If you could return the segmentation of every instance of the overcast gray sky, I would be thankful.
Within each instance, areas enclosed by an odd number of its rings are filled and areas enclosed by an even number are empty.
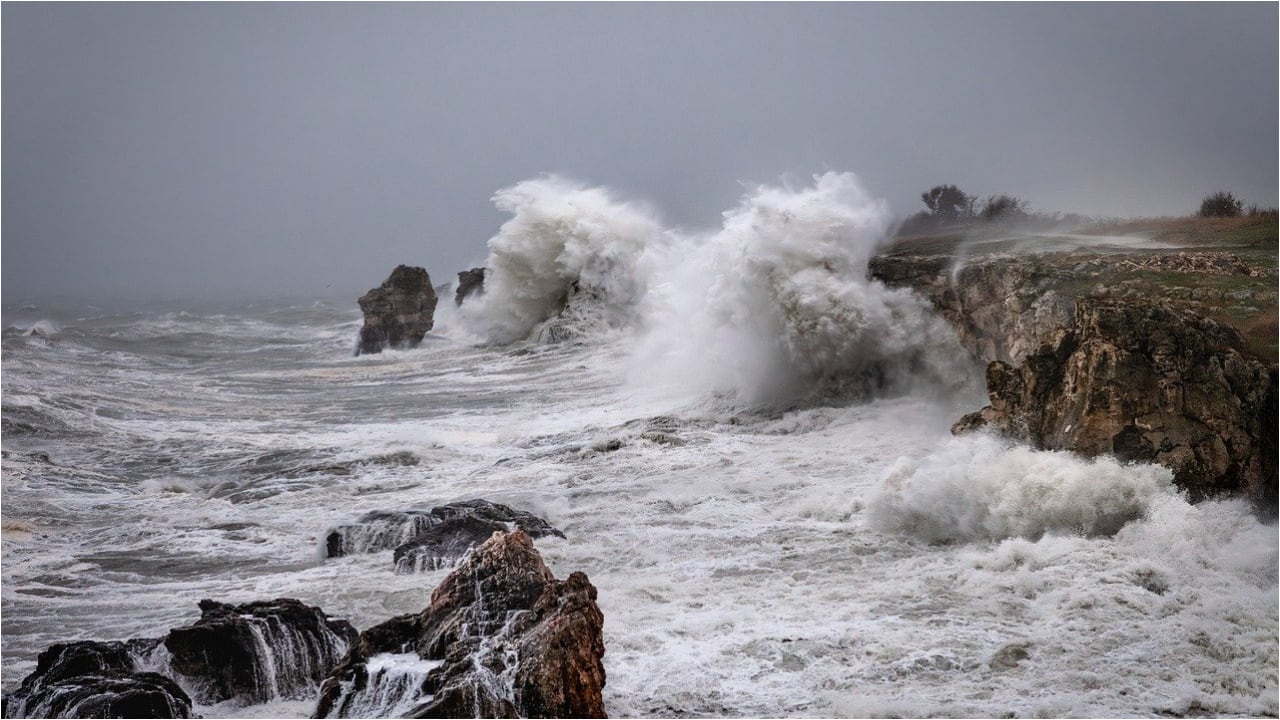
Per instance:
[[[1039,209],[1118,215],[1186,214],[1211,190],[1225,189],[1259,205],[1277,204],[1277,4],[385,4],[38,4],[3,4],[3,295],[6,303],[54,293],[93,297],[159,295],[217,296],[363,292],[401,262],[426,266],[437,284],[484,257],[486,241],[505,219],[488,202],[495,190],[546,171],[610,186],[660,208],[669,224],[711,227],[749,184],[831,170],[853,170],[900,215],[920,210],[919,193],[937,183],[955,183],[973,193],[1014,192]]]

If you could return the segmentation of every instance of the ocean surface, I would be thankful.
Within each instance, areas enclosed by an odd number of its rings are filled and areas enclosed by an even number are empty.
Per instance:
[[[352,356],[360,320],[354,299],[113,307],[35,302],[3,307],[3,686],[11,691],[55,641],[159,636],[198,617],[197,602],[298,598],[362,628],[422,607],[447,571],[394,575],[389,552],[322,560],[324,531],[373,510],[399,510],[479,497],[536,513],[566,533],[536,542],[557,577],[583,570],[597,588],[605,620],[606,709],[613,716],[1106,716],[1277,715],[1277,532],[1235,501],[1186,504],[1163,468],[1036,451],[983,435],[952,437],[950,423],[983,403],[980,372],[922,305],[855,272],[872,249],[843,252],[854,279],[835,287],[830,258],[814,260],[730,213],[720,234],[698,245],[713,257],[694,266],[704,279],[658,283],[626,264],[627,285],[613,285],[619,261],[567,270],[602,291],[571,297],[568,311],[549,320],[544,298],[521,295],[511,248],[541,235],[519,224],[564,188],[527,188],[491,248],[489,290],[470,314],[442,296],[434,329],[416,349]],[[306,717],[314,704],[295,700],[252,706],[196,707],[208,717]],[[607,204],[610,237],[659,232]],[[800,209],[773,216],[789,228],[819,203],[805,191],[773,199]],[[728,245],[751,245],[750,268],[722,261]],[[784,312],[774,318],[759,298],[760,288]],[[860,228],[846,201],[836,214]]]

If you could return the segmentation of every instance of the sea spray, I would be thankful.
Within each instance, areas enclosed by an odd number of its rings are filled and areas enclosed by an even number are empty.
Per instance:
[[[984,435],[955,437],[924,457],[902,457],[887,470],[868,504],[871,525],[878,530],[905,533],[930,541],[1039,537],[1048,532],[1066,532],[1087,535],[1112,535],[1130,521],[1142,516],[1155,499],[1176,495],[1169,469],[1149,464],[1125,465],[1110,457],[1086,460],[1065,452],[1039,451]]]
[[[907,290],[890,289],[867,277],[868,261],[886,239],[891,222],[887,204],[868,195],[853,174],[831,172],[814,177],[813,185],[802,188],[759,186],[726,213],[720,230],[669,248],[661,281],[655,281],[645,304],[646,334],[637,356],[638,374],[698,392],[724,394],[749,403],[778,403],[831,392],[862,395],[891,386],[904,387],[917,381],[950,387],[962,384],[973,375],[950,329]]]
[[[578,323],[609,326],[626,323],[629,309],[645,294],[647,273],[642,261],[648,247],[660,241],[665,231],[652,213],[635,204],[621,201],[605,188],[589,187],[554,175],[521,182],[495,193],[493,203],[512,216],[489,241],[485,293],[463,306],[460,315],[472,321],[480,335],[491,342],[508,343],[528,337],[540,324],[553,319],[570,305]],[[561,327],[548,331],[546,340],[562,340],[573,330]]]

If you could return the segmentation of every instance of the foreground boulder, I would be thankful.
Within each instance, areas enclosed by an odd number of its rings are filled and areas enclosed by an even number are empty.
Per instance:
[[[3,717],[105,718],[192,718],[192,700],[172,679],[156,673],[143,671],[147,657],[159,644],[159,640],[138,640],[127,643],[86,641],[54,645],[39,655],[36,670],[24,680],[17,690],[4,698]]]
[[[358,302],[364,316],[364,324],[361,330],[356,354],[377,353],[388,347],[399,349],[416,347],[432,327],[437,298],[426,269],[401,265],[394,269],[388,279],[380,286],[360,297]]]
[[[393,548],[397,572],[432,570],[452,566],[473,547],[485,541],[496,531],[519,529],[535,538],[552,535],[563,538],[564,534],[541,518],[526,512],[480,499],[475,499],[434,507],[429,510],[375,511],[362,516],[356,523],[333,528],[325,534],[325,555],[330,558],[353,554],[375,552]]]
[[[464,300],[472,294],[482,295],[484,291],[485,268],[481,267],[467,270],[458,273],[458,282],[455,294],[455,306],[461,306]]]
[[[1235,330],[1197,314],[1158,303],[1099,299],[1080,299],[1071,324],[1056,331],[1018,367],[997,360],[989,364],[986,376],[991,405],[958,421],[955,433],[984,426],[1045,449],[1074,451],[1086,455],[1113,454],[1122,459],[1156,462],[1173,469],[1175,482],[1194,500],[1230,494],[1244,494],[1266,515],[1275,516],[1277,497],[1277,370],[1242,355],[1243,340]]]
[[[329,619],[322,610],[293,599],[281,599],[234,606],[209,600],[200,601],[201,618],[191,626],[172,630],[163,642],[171,657],[171,670],[196,690],[196,701],[208,704],[232,700],[249,704],[285,699],[302,699],[313,696],[319,684],[343,656],[357,636],[356,630],[346,621]]]
[[[365,631],[322,688],[315,717],[605,717],[601,693],[605,684],[602,614],[596,602],[597,592],[584,574],[576,572],[563,581],[556,580],[524,532],[494,533],[433,591],[431,605],[420,613],[397,617]]]
[[[171,630],[165,638],[102,642],[90,641],[53,645],[39,656],[36,670],[4,702],[4,717],[86,717],[191,718],[192,699],[206,705],[230,700],[246,705],[278,700],[310,699],[359,635],[347,621],[329,619],[321,609],[287,598],[236,606],[207,600],[200,601],[201,617],[195,624]]]

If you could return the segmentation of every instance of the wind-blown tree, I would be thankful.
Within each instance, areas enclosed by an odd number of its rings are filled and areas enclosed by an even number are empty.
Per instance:
[[[921,196],[924,203],[933,217],[952,220],[972,217],[974,213],[974,205],[977,198],[969,195],[960,190],[956,185],[940,185],[932,188]]]
[[[1202,201],[1198,215],[1202,217],[1239,217],[1243,211],[1243,203],[1235,197],[1232,193],[1220,191],[1205,197]]]
[[[985,202],[981,211],[981,216],[988,221],[1002,220],[1026,216],[1028,203],[1024,200],[1005,194],[990,196]]]

